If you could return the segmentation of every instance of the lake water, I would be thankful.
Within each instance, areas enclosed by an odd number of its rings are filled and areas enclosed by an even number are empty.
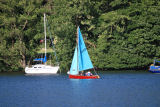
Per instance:
[[[69,79],[68,76],[63,74],[59,75],[27,75],[20,73],[9,73],[5,74],[0,72],[0,107],[160,107],[160,74],[154,74],[147,72],[133,72],[113,72],[99,73],[101,79],[77,80],[73,79]]]

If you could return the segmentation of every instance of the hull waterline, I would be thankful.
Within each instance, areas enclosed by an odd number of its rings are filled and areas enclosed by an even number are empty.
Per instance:
[[[100,77],[98,75],[88,76],[75,75],[69,75],[69,78],[72,79],[99,79]]]

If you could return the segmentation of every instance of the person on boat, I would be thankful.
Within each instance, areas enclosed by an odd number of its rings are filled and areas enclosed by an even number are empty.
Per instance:
[[[84,71],[80,71],[79,74],[79,75],[83,76]]]
[[[70,74],[70,71],[68,70],[67,74]]]
[[[86,74],[86,76],[92,76],[93,75],[89,70]]]

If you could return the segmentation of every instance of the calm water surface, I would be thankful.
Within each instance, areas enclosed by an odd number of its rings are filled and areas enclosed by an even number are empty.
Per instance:
[[[117,72],[119,73],[111,72],[106,73],[99,73],[102,79],[79,80],[69,79],[67,75],[28,75],[17,73],[8,74],[0,73],[0,107],[160,107],[160,74],[154,74],[146,72]]]

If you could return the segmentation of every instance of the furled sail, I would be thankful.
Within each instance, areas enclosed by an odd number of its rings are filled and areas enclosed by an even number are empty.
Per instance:
[[[47,57],[46,56],[43,58],[35,58],[34,61],[42,61],[44,64],[47,60]]]

